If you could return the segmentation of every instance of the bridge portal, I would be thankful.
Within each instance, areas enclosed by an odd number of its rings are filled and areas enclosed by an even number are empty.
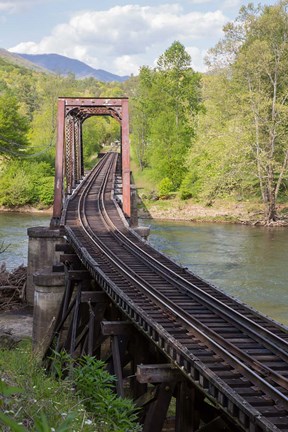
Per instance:
[[[110,116],[117,120],[121,126],[121,151],[122,173],[123,211],[127,217],[131,217],[130,188],[130,162],[129,129],[128,98],[72,98],[60,97],[58,101],[57,136],[55,166],[55,174],[54,197],[53,215],[51,225],[55,226],[59,226],[64,201],[67,194],[70,194],[84,174],[82,130],[83,122],[88,118],[92,116]]]

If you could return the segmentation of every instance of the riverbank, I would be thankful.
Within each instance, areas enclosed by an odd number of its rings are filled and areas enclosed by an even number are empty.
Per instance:
[[[150,200],[142,199],[139,204],[139,217],[143,219],[168,220],[173,221],[207,222],[230,223],[235,223],[249,225],[262,225],[264,218],[264,205],[258,202],[248,201],[243,201],[239,202],[223,200],[215,200],[213,203],[205,204],[197,202],[191,199],[185,201],[181,200],[177,197],[173,197],[165,200]],[[277,207],[279,217],[279,221],[275,222],[275,225],[282,226],[288,225],[288,204],[282,204]]]
[[[149,200],[142,198],[138,198],[138,216],[142,219],[148,219],[172,221],[208,222],[227,223],[251,225],[263,225],[265,213],[263,203],[252,201],[241,201],[241,202],[216,199],[213,203],[206,204],[198,202],[191,199],[183,201],[176,196],[166,199]],[[40,209],[30,206],[26,206],[10,208],[0,206],[0,213],[19,213],[52,216],[53,208]],[[278,204],[277,209],[280,220],[270,225],[281,226],[288,226],[288,203],[286,204]]]
[[[52,215],[53,208],[51,207],[43,209],[42,209],[27,205],[23,206],[12,207],[8,207],[0,206],[0,213],[21,213],[34,214]]]
[[[183,221],[188,222],[201,222],[224,223],[250,225],[264,225],[265,213],[265,209],[263,203],[254,198],[248,199],[239,199],[231,197],[227,199],[215,199],[212,201],[199,201],[192,198],[185,200],[180,199],[177,193],[173,193],[166,199],[159,199],[157,192],[157,186],[153,180],[148,170],[141,171],[132,153],[131,166],[133,174],[133,181],[136,187],[138,195],[138,208],[139,218],[179,222]],[[280,220],[270,225],[283,226],[288,225],[288,202],[279,204],[277,209]]]

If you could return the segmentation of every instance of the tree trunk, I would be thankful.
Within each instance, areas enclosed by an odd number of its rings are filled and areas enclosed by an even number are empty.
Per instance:
[[[275,222],[278,219],[276,207],[276,200],[275,187],[273,187],[271,182],[268,182],[268,188],[267,190],[268,194],[268,198],[266,206],[266,214],[265,221],[268,226],[271,222]]]

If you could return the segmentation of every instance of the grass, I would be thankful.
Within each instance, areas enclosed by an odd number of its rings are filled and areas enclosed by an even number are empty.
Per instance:
[[[27,339],[21,342],[15,350],[0,349],[0,371],[1,375],[0,388],[0,429],[4,431],[23,432],[33,431],[38,432],[128,432],[139,432],[142,428],[137,422],[137,410],[131,400],[118,398],[113,391],[115,380],[105,369],[105,363],[88,356],[79,361],[74,360],[66,353],[55,353],[53,361],[53,377],[58,376],[57,380],[51,376],[48,376],[32,350],[31,341]]]
[[[1,421],[5,424],[0,416],[0,429],[4,431],[43,431],[48,432],[54,431],[58,432],[66,430],[72,432],[93,432],[101,431],[96,426],[92,418],[87,412],[81,399],[75,394],[75,390],[70,380],[64,380],[58,381],[46,375],[45,371],[33,354],[30,340],[25,340],[20,343],[16,349],[12,350],[0,350],[0,373],[1,377],[0,398],[0,411],[5,417],[14,421],[14,426],[1,428]],[[11,391],[11,386],[16,389]]]

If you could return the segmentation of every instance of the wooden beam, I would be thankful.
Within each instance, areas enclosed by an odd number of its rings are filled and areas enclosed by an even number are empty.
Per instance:
[[[122,359],[123,353],[120,352],[119,343],[120,342],[118,336],[113,336],[112,339],[112,351],[113,361],[114,375],[115,373],[117,379],[116,384],[116,388],[117,394],[118,396],[123,398],[124,396],[123,376],[122,371]]]
[[[70,348],[69,352],[72,357],[73,357],[74,352],[76,345],[76,340],[78,327],[79,317],[79,312],[81,301],[81,286],[78,286],[78,291],[76,296],[76,300],[72,322],[72,328],[71,335]]]
[[[81,263],[81,262],[78,257],[75,253],[65,253],[60,255],[60,262],[63,263]]]
[[[132,324],[128,321],[103,321],[102,320],[101,325],[102,334],[106,336],[122,335],[126,335],[130,334],[132,328]]]
[[[88,280],[92,278],[91,274],[86,270],[69,270],[68,273],[68,279],[73,281],[77,281]]]
[[[157,397],[155,401],[151,403],[147,412],[144,423],[143,428],[143,432],[161,432],[166,418],[168,409],[173,395],[176,383],[172,382],[173,383],[163,383],[158,385],[157,390]]]
[[[174,365],[170,364],[156,364],[142,365],[142,364],[137,366],[136,379],[141,383],[165,383],[173,381],[178,381],[183,378],[183,374]]]
[[[175,432],[192,432],[198,430],[200,422],[200,417],[195,405],[195,389],[188,384],[185,379],[177,384],[176,393],[176,417]]]
[[[137,407],[141,408],[155,400],[157,391],[157,388],[155,387],[151,388],[151,386],[147,391],[135,400],[134,403]]]
[[[220,416],[219,416],[207,424],[201,427],[197,432],[220,432],[226,429],[223,428],[227,427],[227,425]]]
[[[70,244],[66,243],[67,244],[56,244],[55,247],[55,251],[58,252],[63,252],[69,254],[73,254],[75,253],[74,250]]]
[[[82,291],[81,296],[81,301],[82,303],[86,302],[97,303],[108,303],[109,300],[106,293],[105,292],[95,291]]]

